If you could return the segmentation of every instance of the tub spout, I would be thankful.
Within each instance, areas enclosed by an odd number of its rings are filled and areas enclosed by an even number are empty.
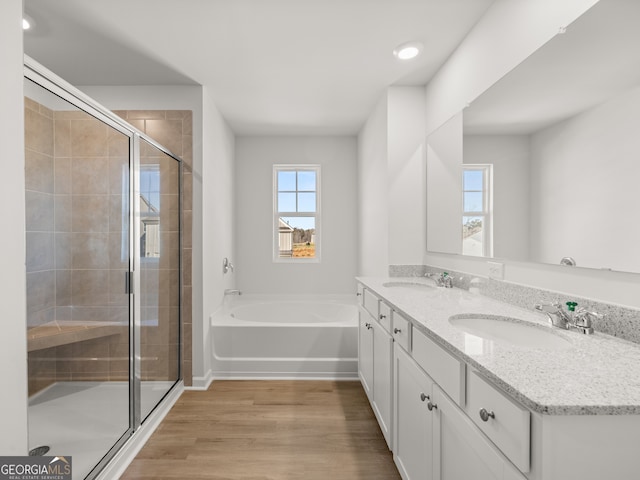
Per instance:
[[[224,296],[231,295],[241,295],[242,293],[240,290],[236,289],[225,289],[224,292]]]

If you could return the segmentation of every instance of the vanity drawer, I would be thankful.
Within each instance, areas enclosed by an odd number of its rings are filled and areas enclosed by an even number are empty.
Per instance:
[[[391,333],[391,309],[384,301],[380,301],[379,306],[379,312],[378,319],[380,324],[383,328],[385,330],[389,333]]]
[[[467,398],[469,415],[476,424],[514,464],[519,470],[526,473],[530,468],[530,412],[510,399],[475,372],[471,372],[469,383],[469,390]],[[483,408],[488,415],[480,416]]]
[[[410,352],[411,346],[411,326],[410,322],[399,313],[393,310],[393,328],[392,333],[394,340],[408,352]]]
[[[373,318],[378,319],[378,312],[379,298],[369,290],[365,288],[363,296],[363,306],[369,313]]]
[[[412,346],[412,355],[414,359],[428,375],[432,377],[449,396],[452,399],[459,405],[463,405],[465,397],[465,364],[454,356],[445,350],[424,334],[414,328]]]

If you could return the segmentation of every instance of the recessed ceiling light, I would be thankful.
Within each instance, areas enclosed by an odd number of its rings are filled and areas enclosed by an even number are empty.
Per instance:
[[[27,14],[23,14],[22,25],[23,30],[28,30],[33,28],[35,24],[34,20],[28,15]]]
[[[398,46],[393,52],[395,57],[401,60],[407,60],[412,59],[418,56],[421,52],[423,48],[423,44],[419,42],[408,42]]]

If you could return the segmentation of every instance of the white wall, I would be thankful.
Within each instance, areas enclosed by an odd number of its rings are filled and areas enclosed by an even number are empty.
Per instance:
[[[4,159],[0,181],[0,208],[3,227],[3,233],[0,237],[1,258],[0,283],[2,294],[2,334],[0,338],[0,377],[2,381],[2,398],[0,414],[0,454],[5,455],[26,455],[28,450],[27,431],[27,360],[26,315],[25,226],[24,130],[23,67],[22,31],[21,27],[22,11],[22,1],[0,2],[0,63],[2,70],[0,77],[0,133]]]
[[[387,92],[387,135],[388,208],[393,214],[388,217],[389,253],[389,264],[421,264],[426,237],[426,217],[422,208],[426,203],[425,188],[416,189],[411,187],[418,181],[426,185],[425,156],[425,122],[424,109],[425,93],[422,87],[390,87]]]
[[[535,260],[547,263],[555,263],[565,256],[572,256],[580,266],[640,272],[640,257],[637,253],[640,234],[640,224],[637,220],[638,191],[640,139],[637,128],[640,123],[640,86],[617,96],[605,103],[562,122],[535,133],[531,140],[532,164],[532,204],[535,210],[532,216],[533,252]]]
[[[202,203],[202,255],[201,260],[202,282],[193,282],[194,295],[193,354],[194,385],[202,386],[210,374],[212,357],[212,347],[209,316],[219,307],[223,299],[224,288],[235,288],[236,275],[232,273],[222,274],[222,260],[227,256],[233,263],[235,259],[234,236],[235,202],[234,197],[235,175],[235,137],[217,108],[209,90],[205,87],[203,93],[203,144],[204,158],[203,162],[201,199]],[[196,315],[195,298],[202,298],[202,311]],[[196,257],[194,249],[194,270],[200,259]],[[196,319],[201,319],[202,325],[196,326]],[[194,212],[194,239],[196,233]],[[194,184],[198,181],[194,172]]]
[[[463,139],[464,164],[493,164],[493,243],[494,257],[529,261],[529,221],[530,217],[529,158],[529,135],[465,135]]]
[[[389,264],[421,264],[426,237],[425,195],[426,189],[424,117],[424,89],[420,87],[388,87],[358,134],[358,197],[359,219],[359,259],[358,274],[366,276],[387,275]]]
[[[356,177],[357,143],[355,137],[237,137],[236,142],[236,231],[237,259],[236,263],[237,285],[244,293],[281,293],[290,294],[313,293],[350,293],[354,291],[357,260],[357,181]],[[321,261],[317,263],[275,263],[272,258],[273,238],[273,171],[273,164],[321,164]]]
[[[79,88],[100,103],[112,110],[176,109],[193,111],[193,273],[192,352],[194,385],[205,383],[211,366],[210,315],[222,301],[224,289],[234,287],[234,275],[222,276],[221,264],[223,256],[233,259],[233,156],[234,136],[217,109],[208,91],[200,86],[85,86]]]
[[[458,253],[462,251],[462,195],[461,168],[463,161],[462,114],[457,114],[429,135],[427,139],[427,207],[426,213],[427,223],[427,247],[431,252]]]
[[[365,276],[383,276],[387,274],[389,262],[388,235],[389,229],[388,224],[389,200],[387,186],[387,120],[388,110],[386,92],[378,102],[358,135],[358,202],[358,219],[359,243],[358,254],[358,274]]]
[[[427,132],[436,128],[457,112],[557,33],[559,27],[568,25],[597,1],[593,0],[574,0],[563,2],[552,0],[498,0],[478,23],[426,88]],[[505,267],[505,280],[512,282],[634,307],[640,307],[640,298],[637,294],[638,275],[585,269],[569,269],[558,266],[513,262],[508,262]],[[487,276],[486,260],[449,255],[425,253],[424,263],[445,268]]]

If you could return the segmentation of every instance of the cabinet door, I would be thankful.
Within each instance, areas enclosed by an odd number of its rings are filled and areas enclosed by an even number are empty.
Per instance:
[[[434,386],[433,396],[434,412],[433,440],[434,444],[433,462],[434,470],[434,479],[441,480],[458,480],[463,479],[486,480],[504,480],[514,478],[514,469],[509,462],[472,422],[438,386]]]
[[[375,386],[373,394],[373,405],[377,418],[386,441],[390,449],[392,448],[392,430],[391,426],[392,410],[392,393],[393,339],[378,322],[373,322],[374,353],[373,360],[373,383]]]
[[[433,442],[432,432],[433,414],[426,408],[432,388],[432,381],[417,365],[404,350],[396,346],[394,350],[394,460],[403,479],[408,480],[432,480],[432,456]]]
[[[359,314],[359,339],[358,362],[359,378],[368,397],[372,402],[373,396],[373,387],[374,383],[373,372],[373,357],[374,353],[373,348],[373,323],[376,323],[365,310],[360,309]]]

